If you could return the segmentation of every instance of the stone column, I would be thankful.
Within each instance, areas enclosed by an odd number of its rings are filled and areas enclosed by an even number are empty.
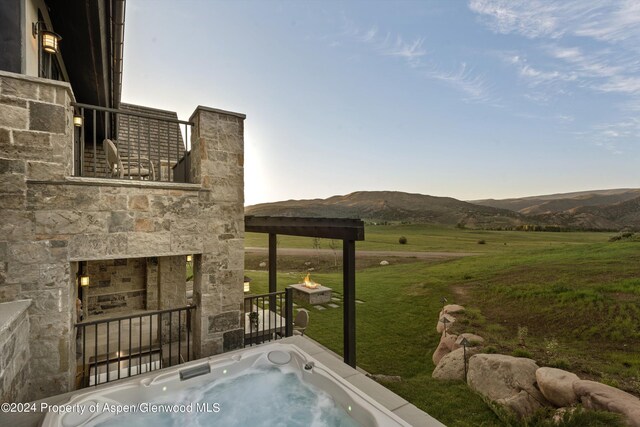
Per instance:
[[[191,182],[201,184],[199,214],[204,230],[203,253],[194,257],[194,302],[197,306],[194,322],[194,346],[198,358],[242,347],[244,334],[243,325],[241,321],[243,298],[244,243],[244,179],[243,170],[244,142],[243,127],[245,115],[199,106],[191,117],[194,127],[191,137]]]
[[[60,180],[72,174],[73,156],[72,94],[69,84],[0,71],[0,266],[0,302],[31,298],[32,303],[28,310],[31,328],[29,332],[31,377],[27,383],[20,385],[26,389],[25,398],[34,399],[72,389],[75,375],[75,277],[71,274],[68,253],[68,242],[64,236],[47,233],[41,225],[49,213],[32,209],[33,197],[30,191],[31,182]]]
[[[146,310],[158,310],[158,263],[157,258],[146,258],[146,274],[145,278],[146,284]]]
[[[158,309],[162,310],[186,306],[186,261],[185,256],[158,257]],[[182,312],[178,320],[178,313],[162,314],[162,326],[161,330],[163,343],[176,342],[180,336],[183,341],[186,337],[186,313]]]

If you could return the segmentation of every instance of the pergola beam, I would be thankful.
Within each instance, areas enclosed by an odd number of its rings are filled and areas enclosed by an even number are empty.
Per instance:
[[[356,368],[356,308],[355,297],[356,293],[355,278],[355,242],[364,240],[364,222],[358,219],[321,218],[283,217],[251,216],[245,216],[245,232],[269,233],[269,293],[276,292],[277,288],[277,234],[285,235],[334,239],[343,240],[343,329],[344,363]],[[270,307],[275,307],[275,303],[270,302]]]

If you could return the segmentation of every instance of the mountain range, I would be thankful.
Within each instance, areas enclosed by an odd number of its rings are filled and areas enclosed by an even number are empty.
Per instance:
[[[294,216],[311,217],[357,217],[369,222],[402,222],[450,225],[469,228],[497,229],[576,230],[620,230],[627,229],[640,230],[640,189],[610,189],[496,200],[492,199],[463,201],[448,197],[439,197],[394,191],[360,191],[341,196],[334,196],[326,199],[292,200],[248,206],[244,210],[247,215]]]

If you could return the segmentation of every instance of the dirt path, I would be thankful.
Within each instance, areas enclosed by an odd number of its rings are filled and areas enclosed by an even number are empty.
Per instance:
[[[423,252],[401,251],[382,251],[356,250],[356,257],[394,257],[413,258],[434,260],[438,259],[459,258],[468,256],[477,255],[477,253],[461,252]],[[302,248],[278,248],[277,255],[294,256],[315,256],[319,253],[322,255],[332,255],[333,251],[329,249],[319,249],[321,250]],[[268,253],[268,249],[261,247],[246,247],[244,252],[251,253]],[[342,250],[341,246],[336,252],[340,255]]]

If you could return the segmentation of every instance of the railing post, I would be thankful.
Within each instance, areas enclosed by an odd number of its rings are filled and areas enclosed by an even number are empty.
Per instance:
[[[285,334],[288,338],[293,335],[293,288],[286,288],[285,291],[286,319]]]

